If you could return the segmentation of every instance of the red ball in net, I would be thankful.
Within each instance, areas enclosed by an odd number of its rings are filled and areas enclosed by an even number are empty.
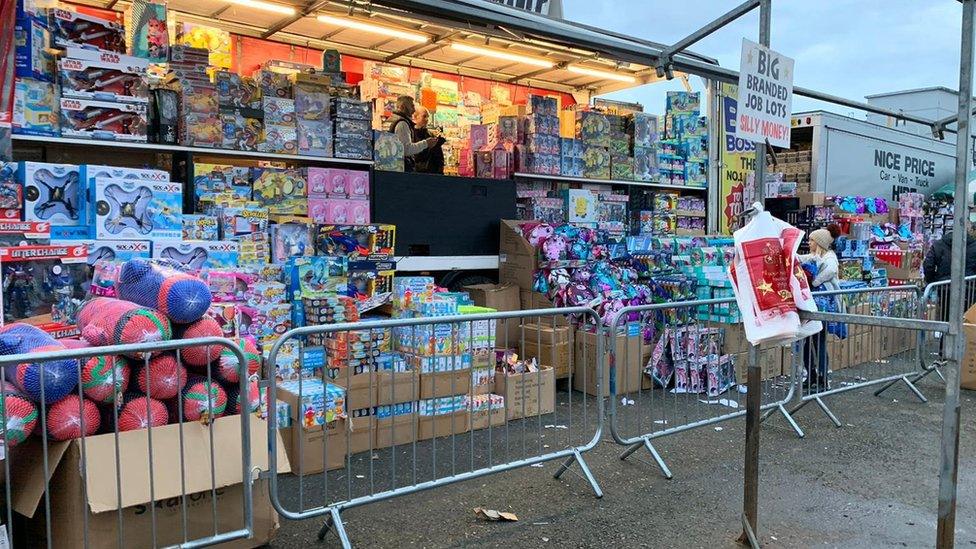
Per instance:
[[[125,402],[118,413],[118,428],[120,432],[144,429],[151,427],[159,427],[169,423],[169,413],[166,406],[162,401],[137,394],[131,394],[126,396]]]
[[[130,381],[131,369],[127,362],[120,357],[112,355],[87,358],[82,364],[81,379],[84,396],[97,402],[114,402],[116,395],[124,391]]]
[[[233,384],[228,384],[224,387],[228,397],[227,412],[230,415],[236,415],[242,413],[242,406],[244,412],[250,413],[257,412],[261,405],[261,393],[259,388],[257,378],[248,381],[248,390],[246,399],[241,400],[239,386],[237,383]]]
[[[24,395],[10,388],[6,388],[0,400],[0,409],[3,413],[6,421],[3,433],[4,444],[9,447],[13,447],[22,442],[34,432],[39,416],[38,410],[33,402]]]
[[[219,357],[217,365],[217,375],[224,381],[228,383],[235,384],[239,382],[239,360],[237,354],[227,348],[222,348]],[[262,357],[253,341],[248,338],[235,338],[235,342],[242,352],[246,360],[247,373],[248,377],[255,374],[261,369]]]
[[[225,414],[227,405],[227,395],[223,388],[215,381],[209,381],[205,378],[193,377],[182,390],[183,411],[184,419],[190,421],[197,421],[205,416],[211,420],[221,417]]]
[[[156,356],[148,361],[148,367],[140,366],[136,374],[136,382],[140,391],[154,399],[164,400],[176,397],[187,383],[187,371],[177,360],[175,355],[167,353]]]
[[[183,360],[187,366],[202,368],[208,365],[220,356],[223,347],[216,344],[189,347],[181,350]],[[185,326],[181,332],[180,339],[191,339],[207,337],[223,337],[223,331],[219,323],[211,315],[205,315],[202,319]]]
[[[69,440],[92,435],[98,431],[100,424],[100,414],[97,405],[90,399],[82,399],[77,395],[71,394],[50,406],[47,415],[47,429],[50,439],[58,441]]]

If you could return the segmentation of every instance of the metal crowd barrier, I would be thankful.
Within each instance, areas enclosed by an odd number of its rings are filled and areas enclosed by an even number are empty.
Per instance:
[[[789,410],[782,406],[776,409],[793,425],[798,411],[813,401],[836,427],[844,424],[823,400],[829,396],[880,385],[875,395],[879,395],[898,382],[904,383],[914,396],[922,402],[928,401],[914,384],[927,373],[920,367],[920,343],[925,329],[942,330],[944,325],[929,319],[935,314],[916,286],[890,286],[886,287],[816,292],[816,296],[833,299],[843,303],[845,313],[816,313],[832,320],[825,322],[825,332],[795,343],[792,351],[799,361],[800,394]],[[766,420],[771,413],[767,412],[762,418]]]
[[[609,357],[611,398],[609,428],[613,441],[627,448],[620,457],[625,459],[642,448],[648,451],[666,478],[672,478],[672,473],[651,441],[659,438],[709,426],[745,416],[745,385],[751,345],[746,340],[733,298],[726,298],[628,307],[619,312],[608,330],[609,334],[638,333],[642,336],[635,345],[605,345]],[[762,368],[762,410],[774,409],[792,399],[796,387],[795,366],[787,348],[779,346],[760,347],[755,359]],[[790,423],[802,437],[802,432],[796,424]]]
[[[130,386],[137,385],[137,368],[149,368],[151,354],[171,353],[178,369],[183,369],[183,357],[192,347],[197,354],[219,347],[226,365],[236,364],[242,394],[248,394],[247,362],[241,349],[231,340],[217,337],[39,352],[0,356],[0,394],[5,395],[0,417],[3,426],[4,526],[5,540],[15,547],[203,547],[252,537],[255,531],[252,491],[251,414],[200,421],[185,420],[183,399],[177,397],[171,410],[149,399],[131,400],[128,394],[122,401],[134,408],[122,408],[92,400],[92,375],[108,375],[103,366],[111,371],[106,392],[96,397],[120,402],[127,381],[118,361],[126,360],[131,367]],[[8,370],[22,368],[27,364],[49,364],[50,368],[35,367],[40,396],[32,414],[9,379]],[[54,401],[49,393],[60,385],[48,377],[62,375],[70,362],[79,361],[77,387]],[[211,391],[206,391],[206,410],[217,410],[221,405]],[[99,363],[98,372],[82,375],[88,359]],[[140,418],[154,417],[167,425],[140,424]],[[269,511],[266,518],[269,533],[276,521]],[[153,383],[146,383],[145,396],[153,398]],[[33,423],[33,434],[25,437],[23,432]],[[119,432],[122,424],[132,429]],[[207,382],[214,382],[208,369]]]
[[[351,547],[340,514],[347,509],[506,471],[562,459],[554,474],[557,478],[576,462],[598,498],[603,494],[582,456],[602,439],[604,403],[598,396],[604,387],[600,360],[603,355],[603,338],[573,330],[570,319],[599,326],[599,318],[591,308],[569,308],[366,321],[294,328],[275,341],[266,364],[269,403],[288,402],[288,409],[269,416],[268,433],[271,461],[270,492],[273,508],[290,521],[326,516],[319,539],[333,529],[344,547]],[[496,360],[512,360],[511,353],[496,353],[495,348],[511,348],[541,362],[538,371],[495,376]],[[293,474],[288,477],[276,475],[276,434],[281,427]],[[556,391],[556,377],[569,377],[564,390]],[[402,362],[397,360],[393,350],[404,354]]]

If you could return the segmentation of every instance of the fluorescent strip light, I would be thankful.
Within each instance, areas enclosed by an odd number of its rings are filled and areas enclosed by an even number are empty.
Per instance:
[[[587,68],[574,65],[571,65],[566,68],[570,72],[604,79],[630,83],[636,83],[637,79],[633,76]]]
[[[429,41],[430,37],[426,35],[409,32],[347,18],[341,18],[325,15],[318,15],[317,20],[321,22],[333,25],[382,35],[406,40],[419,43],[425,43]]]
[[[478,47],[463,43],[451,42],[451,48],[456,50],[479,55],[530,65],[542,68],[552,68],[556,65],[552,62],[536,58],[520,55],[498,50]]]
[[[228,0],[230,3],[241,6],[287,15],[295,15],[296,11],[293,7],[284,5],[261,1],[262,0]]]

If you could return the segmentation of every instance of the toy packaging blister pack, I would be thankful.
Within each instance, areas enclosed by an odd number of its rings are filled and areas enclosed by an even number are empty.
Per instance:
[[[78,165],[54,164],[31,162],[21,162],[18,167],[17,175],[22,185],[25,199],[24,208],[24,218],[28,221],[42,221],[63,225],[81,225],[86,223],[86,192],[81,180]]]
[[[38,17],[30,16],[16,19],[14,30],[15,58],[15,75],[20,78],[27,78],[53,82],[55,75],[55,60],[51,52],[51,35],[45,22]]]
[[[67,56],[59,60],[59,77],[62,97],[127,102],[148,102],[148,93],[147,60],[109,52],[100,52],[74,47],[67,49]]]
[[[222,269],[233,268],[238,265],[238,259],[239,247],[237,242],[229,241],[172,240],[174,241],[158,240],[153,244],[153,257],[172,260],[184,266],[192,271],[199,271],[203,269]]]
[[[253,168],[252,173],[252,199],[262,206],[269,208],[269,213],[276,214],[292,214],[303,215],[307,213],[307,191],[306,179],[300,169],[269,168]]]
[[[147,108],[146,104],[111,102],[63,97],[60,101],[61,132],[64,137],[87,138],[95,139],[137,142],[147,142]]]
[[[126,50],[124,27],[117,22],[77,12],[59,8],[51,9],[49,22],[55,46],[66,48],[72,46],[86,46],[123,54]]]
[[[60,106],[54,84],[38,80],[18,78],[14,85],[14,105],[12,122],[13,134],[59,136],[60,132],[59,110]]]
[[[3,274],[3,299],[2,304],[4,320],[8,322],[49,314],[54,323],[70,323],[87,291],[89,277],[86,263],[87,246],[80,245],[35,245],[0,248],[0,268]]]
[[[141,240],[149,237],[163,239],[179,239],[182,235],[182,201],[182,183],[148,181],[125,179],[95,178],[95,236],[99,239],[132,239]]]

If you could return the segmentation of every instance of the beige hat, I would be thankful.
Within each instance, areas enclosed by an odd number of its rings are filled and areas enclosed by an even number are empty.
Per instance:
[[[825,250],[830,250],[833,244],[834,239],[829,229],[821,228],[810,233],[809,239],[817,244],[821,248]]]

